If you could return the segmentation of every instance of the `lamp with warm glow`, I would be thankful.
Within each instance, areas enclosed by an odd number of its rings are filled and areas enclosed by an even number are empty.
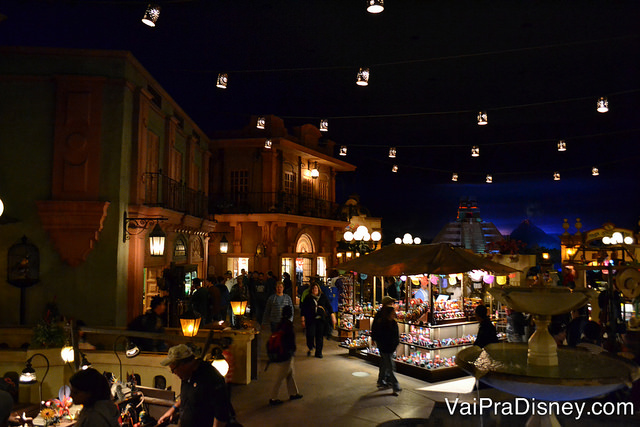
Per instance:
[[[90,362],[89,362],[84,353],[81,353],[81,359],[80,368],[81,370],[85,370],[93,366],[92,365]]]
[[[3,213],[4,209],[4,205],[1,199],[0,200],[0,217]]]
[[[402,244],[402,239],[400,237],[396,237],[394,240],[394,243],[397,244]]]
[[[381,233],[378,231],[373,231],[371,234],[371,240],[375,242],[379,242],[381,239]]]
[[[247,300],[233,300],[235,301],[230,301],[230,303],[234,317],[233,318],[233,327],[236,329],[240,329],[242,326],[242,318],[245,313],[247,305]]]
[[[486,174],[486,183],[491,183],[493,182],[492,175],[488,174],[487,176]]]
[[[271,139],[266,139],[265,141],[264,148],[267,149],[272,149],[272,146],[273,144]]]
[[[473,146],[471,150],[471,156],[474,157],[479,157],[479,147],[477,146]]]
[[[398,166],[394,164],[392,167],[392,172],[397,173],[398,171]]]
[[[368,0],[368,4],[367,9],[368,12],[374,14],[381,13],[384,9],[384,0]]]
[[[342,156],[346,156],[347,154],[347,147],[345,146],[341,146],[340,148],[339,155]]]
[[[161,7],[156,4],[150,3],[147,7],[143,16],[142,21],[146,26],[155,27],[157,22],[159,18]]]
[[[396,149],[395,147],[391,147],[389,150],[388,158],[396,158]]]
[[[328,130],[328,120],[326,119],[321,119],[320,122],[319,126],[319,130],[323,132],[327,132]]]
[[[596,167],[592,167],[592,176],[599,176],[599,169]]]
[[[556,171],[555,173],[554,171],[553,177],[554,181],[558,181],[562,178],[560,178],[560,173]]]
[[[346,231],[343,236],[343,239],[348,242],[350,242],[354,239],[354,235],[353,232],[349,231]]]
[[[256,127],[258,129],[265,129],[266,119],[264,116],[260,116],[257,118]]]
[[[216,87],[223,89],[227,89],[228,79],[228,74],[224,73],[219,73],[217,77],[216,83]]]
[[[310,171],[310,175],[312,179],[316,179],[319,177],[318,162],[314,162],[314,164],[312,168],[310,163],[309,161],[308,168]]]
[[[607,97],[600,97],[597,102],[597,111],[600,113],[605,113],[609,111],[608,102],[608,101]]]
[[[480,125],[486,125],[488,124],[487,113],[486,111],[480,111],[477,116],[477,124]]]
[[[547,260],[551,259],[550,258],[550,254],[547,252],[543,252],[542,255],[542,259]]]
[[[222,350],[220,347],[216,347],[213,353],[213,357],[212,366],[217,369],[220,374],[225,377],[229,370],[229,366],[228,362],[224,358]]]
[[[403,237],[402,242],[404,244],[412,244],[413,242],[413,238],[411,234],[409,233],[405,233]]]
[[[567,147],[566,142],[565,140],[560,140],[559,142],[558,140],[557,147],[558,151],[566,151]]]
[[[421,244],[421,238],[419,237],[415,237],[413,241],[413,243],[417,245]]]
[[[61,355],[62,360],[66,363],[70,363],[74,361],[75,359],[74,351],[73,347],[68,344],[66,344],[66,345],[62,347],[60,355]]]
[[[180,316],[180,322],[183,335],[187,337],[193,337],[197,335],[201,321],[201,316],[194,311],[191,306],[187,311]]]
[[[452,176],[452,181],[457,182],[458,180],[458,175],[457,173],[453,173]]]
[[[363,86],[367,86],[369,83],[369,79],[370,75],[369,68],[363,67],[361,67],[357,75],[357,82],[356,80],[357,85]]]
[[[162,229],[159,224],[156,224],[153,230],[149,235],[150,243],[150,256],[160,257],[164,255],[164,251],[165,245],[166,235]]]
[[[220,248],[220,253],[225,254],[228,252],[229,247],[229,243],[227,239],[226,240],[226,235],[223,235],[223,236],[220,241],[219,250]]]

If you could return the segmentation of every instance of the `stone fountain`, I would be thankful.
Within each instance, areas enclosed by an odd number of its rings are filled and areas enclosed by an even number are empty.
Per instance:
[[[493,297],[514,310],[532,314],[537,328],[527,344],[506,343],[490,344],[483,349],[475,346],[464,349],[456,357],[457,364],[483,382],[499,390],[521,397],[545,401],[574,401],[603,395],[627,386],[640,377],[640,368],[632,362],[607,353],[596,354],[580,349],[558,347],[548,331],[551,316],[568,312],[584,305],[593,297],[594,291],[587,289],[572,290],[568,288],[542,286],[528,287],[511,287],[489,289]],[[532,415],[527,425],[560,425],[554,413],[543,417]]]

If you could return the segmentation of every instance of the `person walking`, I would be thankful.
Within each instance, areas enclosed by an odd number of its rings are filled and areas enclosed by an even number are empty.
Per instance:
[[[399,329],[396,320],[396,312],[393,306],[383,305],[380,311],[380,316],[376,319],[372,325],[371,336],[378,348],[381,356],[377,386],[381,388],[392,387],[394,395],[402,390],[394,374],[395,366],[395,361],[393,355],[399,343]]]
[[[293,306],[293,303],[289,295],[284,294],[284,286],[282,282],[278,281],[275,285],[275,293],[269,297],[266,303],[265,309],[262,321],[263,325],[267,323],[270,324],[271,330],[272,333],[276,331],[279,323],[282,317],[282,311],[285,306]],[[292,315],[289,320],[293,321],[293,310]]]
[[[280,387],[286,378],[287,384],[287,390],[289,394],[289,399],[294,401],[303,397],[299,392],[294,375],[294,356],[296,349],[294,328],[291,320],[293,316],[293,304],[282,307],[282,313],[281,320],[276,329],[283,332],[282,339],[282,345],[286,355],[287,359],[283,361],[273,363],[276,369],[276,375],[269,402],[269,405],[274,406],[279,405],[284,402],[278,398]],[[284,288],[280,282],[277,286]]]
[[[309,293],[301,305],[301,318],[302,326],[306,331],[306,338],[308,350],[306,356],[310,356],[312,350],[315,348],[315,357],[322,358],[323,341],[325,334],[329,329],[329,321],[334,328],[336,324],[336,318],[328,299],[322,292],[319,283],[314,283],[310,288]]]
[[[169,349],[167,357],[159,363],[163,366],[169,366],[171,372],[181,379],[180,399],[158,419],[158,425],[162,425],[168,421],[174,422],[179,417],[179,427],[208,427],[224,425],[230,421],[231,406],[224,377],[209,363],[195,357],[190,348],[184,344],[180,344]]]

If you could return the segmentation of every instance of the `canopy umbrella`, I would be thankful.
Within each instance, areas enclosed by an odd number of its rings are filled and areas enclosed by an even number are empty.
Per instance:
[[[423,245],[400,245],[396,244],[384,247],[379,250],[344,263],[340,264],[335,268],[344,271],[355,271],[378,276],[390,276],[424,274],[452,274],[463,273],[474,270],[484,270],[499,274],[507,274],[520,271],[508,266],[494,262],[484,257],[469,252],[464,249],[454,247],[447,243],[438,243]]]

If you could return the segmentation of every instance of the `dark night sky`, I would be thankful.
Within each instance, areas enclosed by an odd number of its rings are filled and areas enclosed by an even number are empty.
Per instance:
[[[610,221],[624,228],[635,228],[640,212],[638,161],[640,137],[640,3],[636,1],[526,1],[388,0],[383,14],[367,14],[364,0],[212,0],[159,2],[164,6],[156,29],[140,24],[146,1],[5,1],[0,3],[0,12],[8,17],[0,25],[0,44],[13,45],[130,50],[190,116],[208,133],[245,126],[251,114],[274,114],[283,118],[288,128],[306,123],[318,124],[320,117],[329,118],[329,138],[349,149],[347,160],[358,167],[357,172],[343,175],[338,184],[339,201],[356,192],[374,216],[382,216],[387,240],[408,231],[428,241],[444,224],[454,219],[459,198],[470,196],[478,200],[483,217],[507,234],[526,218],[549,233],[562,233],[562,218],[582,218],[586,230]],[[360,66],[372,68],[369,87],[356,86],[355,75]],[[597,97],[608,96],[611,110],[604,115],[594,111]],[[221,90],[214,86],[218,72],[229,72],[229,89]],[[399,173],[392,173],[388,147],[397,146]],[[480,108],[488,111],[489,125],[479,128],[474,118]],[[558,139],[566,139],[569,150],[560,154],[555,148]],[[471,145],[480,145],[481,157],[470,158]],[[591,177],[592,165],[600,168],[600,177]],[[493,174],[494,184],[484,184],[485,174]],[[460,182],[450,182],[452,171],[459,174]],[[553,182],[553,171],[561,172],[561,181]]]

